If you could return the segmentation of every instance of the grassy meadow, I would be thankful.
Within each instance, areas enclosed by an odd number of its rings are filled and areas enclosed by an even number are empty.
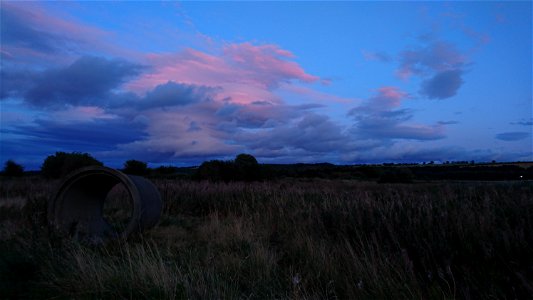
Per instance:
[[[221,183],[176,179],[152,179],[161,192],[165,208],[160,223],[152,229],[125,241],[116,241],[103,246],[89,246],[70,240],[58,239],[46,226],[46,203],[57,187],[58,181],[29,176],[14,179],[2,178],[0,190],[0,298],[89,299],[97,298],[124,299],[137,298],[176,299],[228,299],[241,298],[266,299],[528,299],[533,293],[533,184],[527,181],[503,182],[419,182],[407,184],[379,183],[368,181],[316,179],[288,179],[260,182],[237,182]],[[115,224],[128,215],[117,203],[124,202],[124,192],[118,189],[109,193],[111,199],[106,211]]]

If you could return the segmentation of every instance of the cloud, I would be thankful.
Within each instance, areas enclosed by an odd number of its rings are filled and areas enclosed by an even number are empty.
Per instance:
[[[44,52],[54,52],[61,49],[61,39],[54,35],[37,28],[34,28],[31,23],[32,18],[24,19],[24,11],[16,10],[9,5],[1,8],[0,31],[2,38],[2,43],[18,47],[29,48]],[[31,15],[27,12],[25,13]]]
[[[131,142],[119,145],[116,150],[108,151],[105,155],[114,157],[121,156],[139,157],[152,162],[168,162],[178,159],[216,157],[234,155],[242,147],[226,142],[230,135],[217,127],[223,118],[214,116],[216,108],[216,103],[197,103],[186,106],[176,106],[163,109],[152,109],[141,114],[147,119],[146,136]]]
[[[428,80],[423,81],[421,87],[421,93],[431,99],[444,99],[449,98],[455,96],[459,88],[462,86],[463,82],[462,76],[463,72],[462,70],[450,70],[446,71],[443,71],[434,75],[433,77]]]
[[[134,158],[152,162],[189,162],[195,165],[206,159],[234,157],[238,152],[249,152],[260,158],[274,160],[278,162],[315,161],[349,162],[356,158],[368,159],[378,152],[381,160],[388,158],[409,158],[424,154],[407,148],[408,143],[425,143],[445,137],[445,126],[452,123],[420,124],[415,121],[413,111],[401,106],[413,96],[398,88],[389,85],[377,89],[374,95],[365,100],[337,96],[318,91],[314,85],[329,81],[311,73],[298,63],[295,53],[273,44],[211,42],[208,47],[196,47],[180,38],[181,45],[191,47],[172,52],[142,53],[113,47],[108,33],[52,16],[38,5],[10,4],[3,5],[2,12],[9,11],[2,21],[3,46],[0,50],[3,61],[1,98],[11,98],[4,103],[25,100],[33,111],[23,125],[17,124],[14,117],[2,123],[4,132],[16,137],[1,145],[15,151],[38,152],[48,154],[59,149],[67,151],[91,151],[97,156],[122,163],[125,159]],[[406,78],[415,77],[423,83],[420,92],[429,98],[444,99],[455,95],[462,85],[467,59],[453,44],[429,39],[400,53],[398,74]],[[324,115],[327,109],[345,108],[347,104],[357,106],[350,111],[348,122]],[[388,62],[396,59],[385,52],[363,52],[364,59]],[[115,56],[130,57],[130,61],[111,58]],[[291,106],[287,99],[304,104]],[[159,35],[154,40],[167,39]]]
[[[400,53],[400,67],[397,71],[398,75],[403,78],[407,78],[413,75],[420,76],[426,76],[436,72],[441,72],[449,70],[458,69],[462,68],[467,61],[466,56],[460,53],[453,44],[442,41],[431,41],[422,46],[409,49]]]
[[[413,116],[411,111],[407,109],[397,109],[401,106],[402,101],[409,98],[408,94],[395,87],[382,87],[376,91],[376,94],[368,99],[365,103],[349,111],[348,115],[353,117],[355,122],[351,130],[352,134],[361,139],[381,140],[385,143],[389,143],[392,140],[402,139],[417,140],[435,140],[445,138],[443,124],[425,125],[413,123],[409,123]]]
[[[439,121],[438,124],[443,125],[452,125],[459,124],[459,122],[457,121],[452,120],[450,121]]]
[[[403,100],[409,98],[409,94],[403,91],[398,88],[390,86],[386,86],[378,89],[376,95],[372,97],[368,100],[366,104],[361,107],[362,109],[372,111],[383,111],[398,107],[400,106]]]
[[[399,61],[400,65],[396,72],[399,77],[403,79],[408,79],[413,76],[418,77],[422,79],[420,93],[430,99],[446,99],[455,96],[465,81],[462,77],[464,73],[464,69],[467,64],[467,57],[458,50],[453,44],[442,41],[434,41],[430,40],[424,40],[424,45],[417,47],[413,47],[400,53]]]
[[[60,69],[54,69],[35,74],[33,80],[33,85],[25,94],[25,100],[34,105],[44,107],[52,107],[69,105],[85,105],[99,103],[104,99],[109,96],[113,89],[120,87],[126,80],[139,74],[143,68],[142,66],[122,60],[116,59],[110,60],[105,58],[89,56],[85,56],[80,58],[67,67]]]
[[[157,55],[151,56],[151,67],[148,72],[126,86],[137,93],[128,104],[126,93],[114,93],[108,102],[117,104],[121,103],[130,109],[122,109],[119,105],[107,106],[110,111],[124,116],[141,118],[146,125],[146,136],[129,143],[120,144],[116,150],[101,153],[108,157],[128,154],[140,157],[144,156],[164,161],[171,161],[178,157],[187,159],[230,156],[247,149],[263,153],[272,153],[270,147],[275,144],[286,143],[286,155],[293,155],[293,151],[307,151],[312,148],[311,142],[329,141],[321,146],[324,151],[332,136],[339,136],[340,129],[336,130],[332,121],[313,123],[309,116],[313,110],[324,106],[319,104],[287,105],[273,91],[279,88],[284,88],[296,80],[304,82],[313,82],[319,78],[306,73],[296,64],[286,60],[293,57],[292,53],[273,45],[254,45],[246,43],[226,46],[220,56],[189,49],[173,55],[166,56],[169,60],[159,61],[162,56]],[[302,129],[309,131],[305,138],[297,131]],[[350,141],[343,134],[344,141]]]
[[[531,138],[531,132],[503,132],[505,133],[500,133],[495,136],[495,138],[504,141],[514,141],[523,140],[529,138]]]
[[[370,61],[377,61],[387,63],[392,61],[393,59],[390,55],[384,52],[374,52],[363,50],[362,49],[362,54],[365,60]]]
[[[524,119],[522,120],[521,120],[517,122],[511,122],[510,124],[514,125],[529,126],[533,126],[533,119],[528,120]]]
[[[34,109],[44,111],[47,116],[56,116],[59,121],[48,119],[37,119],[25,127],[12,123],[7,124],[13,135],[26,138],[24,144],[31,145],[46,144],[67,151],[90,151],[111,161],[126,157],[133,157],[151,162],[168,162],[177,159],[197,162],[210,158],[224,158],[254,148],[257,153],[272,153],[267,144],[258,145],[257,141],[264,136],[273,141],[281,136],[286,137],[282,142],[287,145],[282,155],[289,158],[296,154],[306,156],[306,151],[325,155],[329,145],[342,146],[331,139],[349,140],[340,127],[328,118],[311,117],[312,111],[324,106],[307,102],[302,105],[287,105],[277,93],[299,83],[313,83],[322,81],[319,77],[307,73],[295,61],[292,53],[275,45],[227,44],[213,54],[191,49],[165,54],[147,54],[141,65],[123,60],[83,55],[61,68],[40,67],[45,71],[28,70],[16,73],[17,68],[7,70],[10,89],[2,89],[2,97],[20,97]],[[313,97],[330,100],[324,92]],[[306,135],[300,135],[297,130],[304,130]],[[307,96],[310,90],[301,94]]]
[[[38,3],[8,2],[3,1],[1,9],[0,31],[2,38],[2,55],[9,54],[9,59],[23,59],[20,61],[25,61],[36,58],[41,60],[45,57],[63,61],[65,54],[80,53],[82,49],[90,48],[92,49],[99,48],[103,49],[108,48],[101,40],[110,34],[99,29],[56,17],[49,13]]]
[[[250,152],[254,154],[271,156],[275,153],[283,157],[294,157],[294,155],[325,155],[337,151],[342,152],[348,145],[353,144],[343,128],[325,116],[315,114],[314,110],[323,106],[310,104],[298,105],[290,105],[265,101],[258,101],[248,104],[241,104],[228,101],[217,101],[206,98],[202,93],[196,101],[187,101],[186,105],[161,106],[157,105],[147,107],[136,106],[134,111],[128,111],[127,116],[137,114],[136,118],[144,120],[146,135],[131,142],[118,145],[116,149],[99,154],[109,158],[127,155],[137,157],[150,157],[152,162],[168,162],[178,158],[188,160],[196,159],[201,160],[217,158],[223,159],[234,156],[237,152]],[[160,86],[145,94],[147,99],[158,90]],[[185,86],[179,85],[179,90]],[[177,87],[173,83],[171,87]]]
[[[405,125],[393,119],[377,118],[361,118],[358,122],[356,133],[359,136],[372,139],[400,139],[423,140],[435,140],[445,138],[442,125],[435,125],[431,126],[415,124],[416,125]]]
[[[116,118],[91,118],[74,120],[50,119],[38,119],[30,124],[24,124],[12,126],[8,129],[3,130],[3,132],[16,136],[15,142],[21,142],[27,145],[34,145],[26,149],[22,153],[31,152],[46,151],[45,148],[57,149],[54,151],[81,151],[79,150],[94,152],[115,149],[117,145],[132,142],[145,136],[145,125],[137,122],[118,117]],[[46,155],[51,153],[45,152],[41,155]]]
[[[164,107],[185,105],[197,102],[211,101],[214,97],[221,89],[212,87],[187,84],[182,84],[171,81],[168,81],[167,83],[159,85],[149,92],[146,95],[139,104],[139,109],[158,108]]]
[[[228,98],[233,102],[242,104],[258,101],[278,102],[282,100],[272,92],[273,90],[295,82],[312,83],[320,81],[319,77],[306,73],[302,67],[292,60],[294,55],[290,52],[272,44],[260,45],[254,45],[250,43],[228,44],[220,48],[220,53],[216,55],[192,49],[186,49],[177,53],[149,54],[145,55],[146,63],[152,66],[151,71],[146,73],[126,85],[129,90],[141,94],[145,93],[154,87],[170,81],[186,84],[221,87],[222,91],[220,95],[221,99]]]
[[[261,84],[268,88],[273,88],[278,86],[280,82],[286,82],[295,79],[305,82],[315,82],[319,80],[318,77],[308,74],[297,63],[286,60],[295,57],[291,52],[280,48],[278,46],[269,44],[265,45],[254,45],[250,43],[244,43],[240,44],[230,44],[224,47],[224,55],[227,59],[228,63],[240,69],[257,83]]]
[[[35,75],[31,72],[25,70],[21,70],[9,69],[4,67],[0,69],[1,88],[0,89],[0,100],[6,99],[11,97],[16,98],[22,97],[26,91],[28,87],[32,85],[34,80]]]
[[[236,137],[238,141],[250,149],[263,155],[270,156],[286,155],[300,151],[306,152],[306,154],[324,154],[337,152],[342,152],[355,146],[348,136],[343,132],[343,128],[329,119],[329,117],[312,113],[306,113],[300,118],[286,124],[269,129],[256,132],[244,132]]]

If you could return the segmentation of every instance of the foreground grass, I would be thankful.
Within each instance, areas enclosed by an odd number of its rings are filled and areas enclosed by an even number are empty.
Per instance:
[[[396,298],[496,298],[527,299],[533,292],[533,185],[525,182],[493,183],[452,183],[380,184],[351,181],[310,180],[248,183],[216,183],[169,180],[155,180],[165,204],[162,220],[158,226],[140,236],[99,247],[89,247],[72,241],[60,240],[49,234],[46,227],[46,203],[56,183],[37,179],[2,180],[0,198],[0,298],[174,298],[291,298],[295,299]]]

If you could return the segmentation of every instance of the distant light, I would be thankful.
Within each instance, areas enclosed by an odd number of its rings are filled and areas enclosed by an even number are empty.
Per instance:
[[[521,174],[520,176],[521,180],[523,177]]]

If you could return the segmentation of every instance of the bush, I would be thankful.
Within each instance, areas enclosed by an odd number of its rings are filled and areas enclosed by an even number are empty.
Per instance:
[[[211,160],[202,163],[198,169],[195,176],[199,179],[206,179],[212,181],[226,181],[226,182],[235,180],[235,165],[233,161]]]
[[[56,152],[55,155],[51,155],[46,158],[41,167],[41,171],[42,175],[48,178],[60,178],[75,170],[83,167],[92,166],[103,166],[103,163],[97,160],[87,153],[82,153],[76,152],[70,153],[60,152]]]
[[[213,160],[205,162],[199,167],[196,173],[196,178],[201,179],[207,179],[211,181],[251,181],[263,179],[262,173],[263,174],[261,167],[253,156],[248,154],[239,154],[234,161],[229,161]]]
[[[149,169],[146,162],[144,162],[136,160],[129,160],[124,163],[124,167],[123,172],[127,174],[141,176],[145,176],[149,173]]]
[[[235,163],[236,179],[238,180],[251,181],[258,180],[262,179],[262,174],[260,166],[254,156],[247,154],[240,154],[236,156]]]
[[[10,176],[15,177],[23,175],[24,171],[24,167],[21,165],[16,163],[12,160],[9,160],[5,162],[3,173],[6,176]]]
[[[178,171],[178,168],[173,166],[160,166],[154,169],[153,168],[152,176],[167,177],[175,175]]]

